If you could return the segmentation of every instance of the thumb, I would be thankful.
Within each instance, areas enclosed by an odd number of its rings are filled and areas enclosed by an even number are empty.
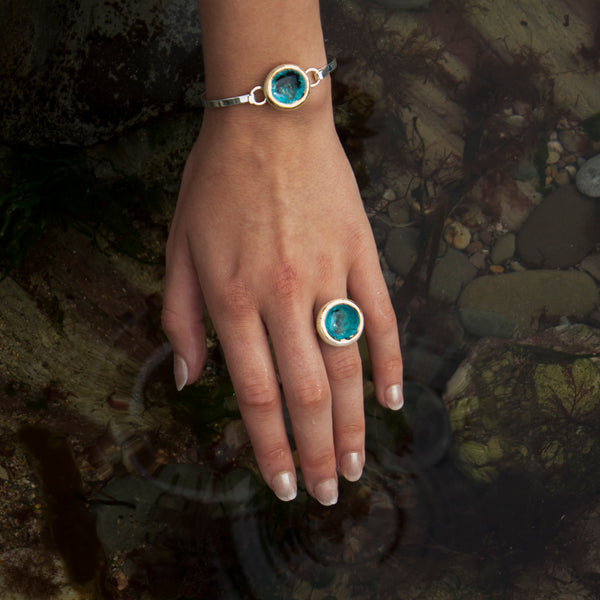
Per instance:
[[[203,318],[203,298],[196,271],[186,244],[167,245],[167,254],[164,299],[162,313],[162,326],[173,348],[174,354],[174,372],[175,382],[178,390],[198,379],[204,366],[207,354],[205,337],[206,333]]]

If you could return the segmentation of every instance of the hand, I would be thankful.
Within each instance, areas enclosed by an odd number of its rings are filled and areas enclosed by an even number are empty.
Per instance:
[[[162,324],[174,348],[176,380],[179,388],[198,379],[206,357],[202,311],[207,309],[223,348],[243,418],[263,477],[279,498],[290,501],[296,494],[296,473],[284,423],[279,377],[291,420],[298,457],[308,492],[326,506],[337,502],[337,471],[352,481],[359,479],[365,462],[363,391],[361,363],[357,345],[341,348],[325,345],[315,332],[315,315],[327,300],[350,296],[363,310],[377,398],[383,405],[397,410],[402,404],[402,365],[396,321],[379,263],[377,251],[350,165],[336,135],[330,107],[314,106],[283,114],[269,107],[237,107],[207,110],[201,133],[188,159],[167,247],[167,271]],[[269,339],[277,362],[273,362]]]

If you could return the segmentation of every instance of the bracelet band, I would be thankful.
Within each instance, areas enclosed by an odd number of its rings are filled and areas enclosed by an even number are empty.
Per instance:
[[[287,110],[298,108],[307,100],[311,89],[317,85],[336,68],[337,62],[335,58],[322,68],[309,68],[305,70],[293,64],[283,64],[276,67],[269,72],[263,85],[255,86],[248,94],[220,99],[210,100],[201,97],[201,105],[206,108],[222,108],[246,103],[261,106],[268,102],[278,109]],[[263,97],[257,99],[257,93]]]

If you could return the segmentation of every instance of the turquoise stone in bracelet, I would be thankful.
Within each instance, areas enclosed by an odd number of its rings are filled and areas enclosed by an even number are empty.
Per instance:
[[[295,65],[289,64],[285,64],[277,67],[270,72],[265,80],[264,91],[267,101],[277,108],[284,109],[289,109],[298,107],[305,101],[308,96],[311,86],[307,73]]]
[[[337,299],[329,302],[322,307],[317,318],[317,330],[320,336],[326,343],[336,346],[342,346],[350,344],[357,340],[361,335],[363,328],[363,317],[362,313],[356,304],[347,299]]]
[[[307,87],[305,79],[301,77],[297,70],[289,68],[276,74],[273,78],[271,85],[272,96],[279,102],[288,105],[301,100],[305,93]]]

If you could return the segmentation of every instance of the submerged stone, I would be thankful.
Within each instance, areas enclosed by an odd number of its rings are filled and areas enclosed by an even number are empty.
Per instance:
[[[527,271],[479,277],[470,283],[463,291],[458,302],[459,313],[465,329],[474,335],[481,336],[497,335],[495,328],[486,329],[486,324],[493,313],[501,317],[504,324],[501,329],[507,333],[512,328],[516,334],[530,333],[536,330],[541,319],[557,318],[562,316],[583,318],[596,307],[599,301],[598,289],[592,278],[585,273],[574,271],[540,270]],[[487,322],[480,318],[487,313]]]
[[[340,304],[329,310],[325,318],[325,327],[328,333],[335,339],[339,341],[351,338],[358,330],[360,322],[360,317],[357,311],[351,306],[344,304]]]
[[[526,476],[532,485],[541,487],[552,493],[583,491],[589,486],[595,486],[600,472],[600,413],[600,330],[581,325],[557,327],[527,338],[509,341],[487,339],[479,342],[448,382],[444,398],[449,411],[454,438],[452,454],[458,467],[473,480],[489,483],[504,475]]]
[[[589,197],[594,198],[600,198],[600,155],[597,155],[586,161],[576,174],[576,185],[579,191]]]

